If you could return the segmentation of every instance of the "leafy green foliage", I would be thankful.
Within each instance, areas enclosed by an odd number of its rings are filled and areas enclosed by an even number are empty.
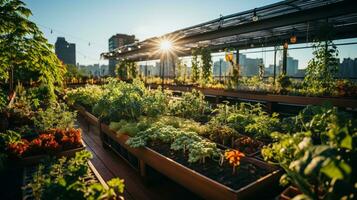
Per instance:
[[[278,127],[279,121],[278,114],[274,113],[270,115],[264,111],[262,106],[259,104],[254,104],[242,103],[238,105],[234,105],[230,106],[226,103],[227,104],[223,104],[217,105],[217,107],[214,111],[214,115],[209,123],[216,124],[227,125],[235,130],[241,134],[245,133],[250,135],[256,138],[270,138],[270,134],[275,131]]]
[[[135,137],[128,138],[127,144],[134,148],[146,146],[150,142],[158,144],[162,143],[171,144],[171,149],[176,151],[181,150],[185,153],[188,152],[188,162],[195,162],[200,161],[204,163],[206,158],[219,157],[220,152],[216,146],[216,144],[206,140],[200,137],[197,133],[193,132],[186,132],[169,125],[165,125],[159,122],[158,122],[146,130],[138,132]]]
[[[67,91],[66,93],[66,97],[70,105],[71,104],[76,104],[84,106],[86,109],[91,110],[101,97],[107,91],[102,88],[102,87],[95,85],[86,85],[85,87],[81,87]]]
[[[191,91],[193,92],[189,92],[183,93],[181,99],[172,99],[169,104],[170,113],[175,116],[192,119],[199,121],[206,121],[207,119],[207,114],[211,112],[208,102],[204,100],[204,96],[201,92],[194,90]]]
[[[76,113],[74,112],[69,111],[68,107],[65,104],[61,103],[56,103],[45,109],[39,108],[41,109],[37,110],[36,116],[33,117],[35,127],[39,130],[46,130],[54,128],[57,128],[64,129],[73,127],[73,124],[76,118]]]
[[[274,139],[280,141],[275,143],[270,144],[267,146],[263,147],[262,152],[262,154],[265,159],[265,160],[277,163],[283,166],[287,166],[300,155],[301,155],[301,150],[306,147],[303,145],[298,145],[305,139],[303,138],[307,138],[312,134],[308,132],[304,132],[293,134],[294,135],[286,134],[276,133],[278,132],[272,134],[272,135]]]
[[[9,78],[9,71],[13,69],[15,81],[25,82],[36,81],[48,85],[50,89],[53,89],[55,83],[61,83],[62,77],[65,72],[65,69],[53,51],[53,46],[49,44],[35,23],[31,22],[29,18],[32,14],[22,1],[18,0],[2,0],[0,3],[1,18],[0,19],[0,61],[2,64],[0,71],[0,80],[5,80]]]
[[[122,120],[118,122],[111,122],[110,124],[110,128],[120,134],[125,134],[133,137],[134,136],[139,132],[142,131],[144,131],[151,127],[151,125],[154,121],[154,119],[149,118],[145,117],[141,117],[139,121],[140,122],[129,122],[125,120]]]
[[[7,105],[7,101],[6,96],[3,90],[0,88],[0,113]]]
[[[154,117],[165,112],[167,103],[168,102],[166,94],[159,90],[153,91],[146,89],[144,85],[141,81],[135,80],[133,84],[131,84],[120,81],[111,80],[105,87],[108,91],[107,93],[103,94],[97,103],[93,108],[94,114],[107,121],[119,121],[123,119],[131,121],[137,121],[140,116],[147,116]]]
[[[209,50],[210,49],[204,48],[200,50],[202,62],[202,77],[203,81],[207,82],[211,81],[212,77],[212,62],[211,51]]]
[[[124,187],[123,180],[116,178],[108,181],[109,188],[104,188],[101,184],[91,181],[87,181],[88,178],[94,179],[89,173],[88,159],[93,156],[87,151],[83,151],[76,154],[75,158],[67,159],[64,157],[60,159],[55,163],[51,165],[47,171],[41,164],[32,181],[27,187],[32,188],[35,199],[59,199],[63,200],[70,199],[94,199],[98,200],[103,199],[114,199],[119,198],[119,194],[123,193]]]
[[[128,60],[125,59],[118,62],[116,69],[116,73],[121,80],[131,80],[136,78],[138,74],[137,70],[137,66],[135,62]]]
[[[336,199],[351,198],[355,190],[354,185],[356,182],[356,171],[352,170],[356,168],[356,150],[357,132],[355,120],[345,113],[338,111],[336,107],[326,106],[313,106],[305,108],[298,116],[283,121],[285,130],[289,130],[290,134],[273,134],[274,139],[278,141],[263,148],[261,153],[265,159],[271,161],[276,162],[285,169],[288,174],[281,178],[282,183],[293,182],[304,194],[296,198],[321,199]],[[294,131],[307,131],[298,133]]]
[[[194,81],[194,83],[200,79],[200,71],[199,66],[200,64],[198,58],[199,51],[197,49],[193,49],[195,50],[192,50],[192,56],[191,65],[192,69],[191,74],[191,79],[193,83]]]
[[[334,77],[338,71],[339,62],[337,58],[338,54],[337,48],[330,39],[323,42],[317,42],[314,46],[315,49],[313,53],[314,57],[311,61],[310,59],[306,72],[306,75],[304,79],[304,83],[305,87],[309,90],[315,91],[316,90],[323,94],[332,92],[335,86],[335,82]]]

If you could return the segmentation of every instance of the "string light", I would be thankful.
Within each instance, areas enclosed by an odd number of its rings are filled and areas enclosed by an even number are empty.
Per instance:
[[[294,27],[292,34],[290,38],[290,43],[295,44],[297,41],[297,37],[295,33],[295,29]]]
[[[256,11],[256,7],[253,12],[253,15],[252,20],[255,22],[259,20],[259,16],[258,18]]]

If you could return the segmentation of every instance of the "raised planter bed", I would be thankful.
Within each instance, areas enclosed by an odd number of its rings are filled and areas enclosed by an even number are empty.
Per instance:
[[[33,180],[34,176],[34,172],[35,173],[37,169],[37,165],[34,165],[26,167],[23,170],[22,190],[22,200],[30,200],[34,199],[33,192],[31,188],[26,186]],[[90,171],[89,173],[90,177],[94,177],[92,179],[88,179],[85,181],[98,182],[106,189],[108,188],[108,186],[104,180],[98,172],[90,161],[88,161],[88,163]]]
[[[251,158],[246,158],[245,162],[252,164],[258,167],[266,169],[269,173],[254,181],[236,190],[226,186],[183,165],[167,157],[148,147],[140,148],[132,148],[125,144],[129,137],[123,134],[117,135],[114,131],[110,130],[108,126],[104,124],[101,124],[101,128],[104,140],[111,140],[115,141],[141,160],[141,172],[145,175],[144,165],[148,165],[163,174],[192,191],[206,199],[241,199],[252,198],[263,191],[269,191],[272,185],[276,185],[282,172],[275,167]]]
[[[29,156],[22,158],[18,158],[11,159],[12,163],[17,166],[25,166],[37,164],[44,160],[49,158],[52,157],[63,157],[63,156],[67,157],[71,157],[75,156],[75,153],[81,151],[85,149],[85,148],[84,144],[83,146],[78,148],[67,150],[53,154],[54,155],[45,155],[47,154],[39,155]]]
[[[99,119],[89,112],[82,106],[78,105],[73,105],[73,108],[78,111],[79,114],[90,124],[94,126],[99,126]]]
[[[290,200],[294,198],[296,196],[302,193],[298,190],[299,189],[293,186],[290,186],[284,190],[279,197],[279,200]]]
[[[185,92],[191,91],[193,89],[199,90],[205,95],[211,96],[232,97],[244,100],[248,100],[261,101],[273,103],[280,103],[302,105],[321,105],[327,101],[331,102],[333,106],[342,107],[357,108],[357,98],[353,97],[319,97],[297,96],[285,95],[265,94],[250,92],[219,89],[209,88],[201,88],[194,86],[188,87],[182,86],[168,85],[164,85],[164,88],[169,88],[167,89]],[[156,88],[160,85],[150,84],[150,88]]]
[[[134,168],[140,171],[141,175],[145,177],[147,173],[146,168],[147,165],[158,171],[183,186],[206,199],[241,199],[252,198],[264,191],[269,191],[273,185],[277,185],[278,180],[282,173],[278,168],[267,164],[267,163],[251,158],[246,158],[244,162],[251,164],[260,168],[265,169],[270,172],[255,180],[236,190],[220,183],[174,160],[166,156],[161,154],[149,147],[139,148],[132,148],[126,144],[129,136],[122,134],[118,134],[114,131],[110,129],[108,125],[100,122],[99,130],[100,128],[101,137],[104,146],[111,148],[112,150],[126,161]]]
[[[119,156],[124,160],[133,168],[138,171],[141,170],[141,166],[140,161],[137,156],[133,154],[134,148],[131,148],[127,145],[125,143],[128,137],[125,135],[120,135],[118,136],[116,132],[110,129],[106,124],[102,123],[101,122],[100,130],[101,134],[101,138],[104,145],[112,150]]]

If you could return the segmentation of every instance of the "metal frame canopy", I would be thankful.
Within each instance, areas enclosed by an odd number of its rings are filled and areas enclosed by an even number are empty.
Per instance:
[[[150,38],[145,40],[121,47],[110,52],[102,53],[101,56],[106,59],[127,59],[135,61],[139,61],[160,58],[160,54],[156,53],[158,48],[158,40],[167,39],[173,40],[177,48],[175,54],[178,56],[186,56],[191,55],[192,48],[205,47],[210,48],[213,52],[229,48],[246,49],[260,47],[277,46],[289,41],[290,38],[293,34],[297,38],[296,43],[304,43],[313,41],[316,37],[330,35],[334,39],[341,39],[357,37],[357,4],[355,0],[286,0],[280,2],[234,14],[225,16],[200,24],[175,31],[158,37]]]

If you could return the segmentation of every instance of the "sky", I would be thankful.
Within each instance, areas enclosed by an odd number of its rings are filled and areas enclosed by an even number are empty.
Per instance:
[[[217,18],[221,15],[226,15],[235,13],[277,2],[280,0],[55,0],[24,0],[28,8],[32,10],[33,15],[30,19],[35,22],[43,32],[51,44],[55,43],[57,36],[65,37],[68,42],[76,44],[76,58],[78,63],[84,65],[99,63],[102,64],[107,64],[108,60],[100,60],[100,53],[108,51],[108,39],[113,35],[117,33],[134,34],[140,41],[150,37],[157,36]],[[306,67],[308,60],[312,57],[311,50],[298,50],[289,52],[292,57],[299,59],[299,68]],[[340,57],[356,57],[357,51],[357,45],[345,46],[340,50]],[[247,57],[256,58],[266,58],[265,66],[268,67],[272,62],[272,53],[258,53],[256,54],[247,54]]]
[[[76,43],[77,61],[81,64],[108,63],[104,60],[100,60],[100,53],[108,51],[108,39],[113,35],[117,33],[133,34],[140,40],[170,32],[217,18],[221,15],[226,15],[277,2],[279,0],[175,0],[55,0],[25,0],[27,7],[31,9],[33,14],[31,18],[39,27],[43,32],[50,43],[54,44],[58,36],[64,36],[68,42]]]

